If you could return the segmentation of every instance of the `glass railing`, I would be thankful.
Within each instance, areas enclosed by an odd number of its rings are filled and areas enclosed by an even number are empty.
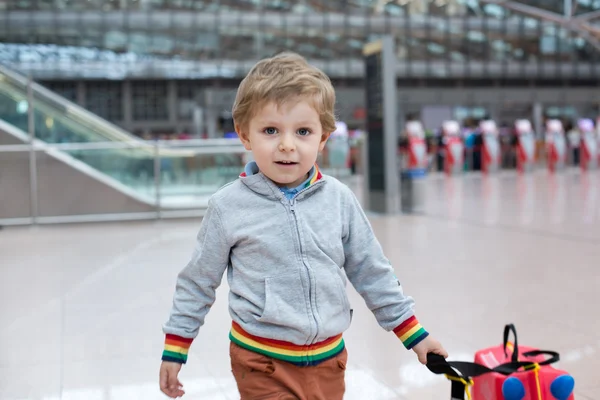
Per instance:
[[[129,157],[126,152],[139,150],[140,142],[110,142],[79,144],[59,144],[48,146],[51,150],[60,152],[64,163],[69,158],[80,161],[85,160],[85,165],[94,167],[94,171],[87,171],[87,175],[94,175],[99,180],[128,196],[162,210],[206,208],[209,197],[225,184],[236,179],[243,170],[245,164],[249,159],[249,155],[241,145],[224,140],[206,140],[202,141],[160,142],[144,143],[155,148],[155,153],[139,154],[135,157]],[[113,179],[106,180],[106,176]]]
[[[103,215],[110,219],[153,218],[157,215],[172,216],[196,215],[206,209],[210,197],[222,186],[238,177],[250,155],[241,145],[223,140],[189,141],[173,143],[163,142],[106,142],[50,144],[37,140],[33,143],[1,145],[7,134],[26,140],[26,134],[0,120],[0,165],[11,165],[8,169],[3,168],[0,183],[0,226],[10,220],[36,217],[39,221],[60,222],[104,219]],[[140,150],[140,146],[149,146],[156,151],[131,158],[127,153]]]

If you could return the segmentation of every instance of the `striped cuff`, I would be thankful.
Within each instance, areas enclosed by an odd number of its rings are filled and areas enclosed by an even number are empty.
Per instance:
[[[188,352],[193,340],[192,338],[185,338],[175,335],[167,334],[165,340],[165,345],[164,350],[162,356],[162,360],[165,361],[174,362],[184,364],[187,362]]]
[[[418,321],[414,315],[394,329],[393,330],[396,335],[402,342],[406,349],[411,349],[420,342],[428,336],[429,334],[422,326]]]

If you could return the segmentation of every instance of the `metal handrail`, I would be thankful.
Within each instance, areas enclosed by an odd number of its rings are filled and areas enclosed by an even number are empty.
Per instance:
[[[33,146],[35,151],[44,151],[53,149],[64,151],[95,150],[134,149],[150,146],[157,148],[160,156],[167,156],[171,155],[169,150],[173,149],[182,148],[186,150],[185,155],[206,154],[236,154],[248,152],[239,141],[228,139],[202,139],[200,140],[166,141],[144,141],[140,140],[132,141],[108,142],[70,143],[48,143],[39,141],[35,142]],[[28,151],[32,148],[30,144],[18,144],[14,145],[0,145],[0,153],[7,152],[17,152]]]

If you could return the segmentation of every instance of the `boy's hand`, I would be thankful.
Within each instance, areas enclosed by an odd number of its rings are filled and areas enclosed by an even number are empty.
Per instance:
[[[182,397],[185,393],[182,389],[183,386],[178,379],[178,374],[182,367],[182,364],[179,363],[163,361],[160,368],[160,387],[161,391],[169,397],[173,398]]]
[[[419,360],[423,365],[427,365],[427,353],[434,353],[442,356],[447,359],[448,354],[441,344],[436,340],[430,336],[428,336],[423,340],[411,349],[417,354]]]

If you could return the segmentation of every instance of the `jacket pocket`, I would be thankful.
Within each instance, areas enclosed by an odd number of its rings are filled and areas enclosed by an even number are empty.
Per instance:
[[[306,300],[303,288],[303,284],[300,278],[298,271],[273,277],[269,277],[265,279],[265,304],[263,312],[258,321],[262,323],[288,328],[306,334],[310,329],[308,318],[309,314],[307,310]]]
[[[316,292],[317,298],[317,305],[320,319],[322,322],[321,333],[331,336],[341,333],[349,326],[350,322],[351,307],[341,278],[335,274],[323,274],[317,278],[316,282],[317,288]]]

